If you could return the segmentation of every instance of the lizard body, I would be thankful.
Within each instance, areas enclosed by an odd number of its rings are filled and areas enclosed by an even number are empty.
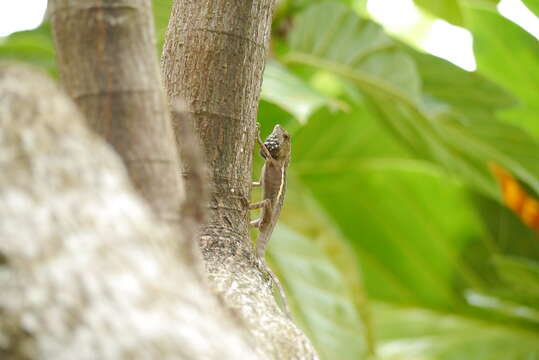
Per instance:
[[[290,136],[280,125],[276,125],[270,134],[263,143],[259,133],[257,139],[261,148],[260,154],[265,160],[261,175],[260,182],[253,183],[253,186],[263,186],[263,197],[262,201],[250,205],[250,209],[254,209],[261,208],[260,218],[251,222],[251,224],[259,229],[259,234],[256,244],[256,254],[259,260],[264,266],[272,278],[278,289],[287,315],[290,316],[283,289],[277,278],[265,263],[265,250],[278,220],[284,201],[284,197],[286,190],[287,169],[290,161],[291,150],[290,141]]]

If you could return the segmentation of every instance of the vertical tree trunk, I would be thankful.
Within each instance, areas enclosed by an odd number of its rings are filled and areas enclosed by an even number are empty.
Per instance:
[[[249,205],[251,185],[252,153],[255,136],[255,124],[262,76],[269,40],[274,0],[175,0],[163,50],[162,65],[163,76],[169,99],[179,96],[186,100],[191,110],[197,131],[202,141],[210,172],[210,185],[213,190],[209,205],[209,220],[202,230],[201,246],[209,276],[215,289],[222,294],[226,304],[238,312],[257,342],[257,347],[274,359],[300,359],[317,358],[306,336],[278,309],[272,294],[272,285],[264,270],[258,267],[249,235]],[[178,132],[180,119],[173,115],[174,128]],[[189,177],[189,169],[183,168],[183,175]]]
[[[247,206],[250,195],[250,184],[255,125],[262,76],[271,26],[273,0],[238,0],[232,1],[220,0],[174,1],[174,3],[162,57],[163,77],[169,98],[180,97],[186,100],[192,111],[197,129],[203,144],[210,171],[210,181],[215,192],[210,205],[210,221],[206,230],[225,227],[239,233],[243,237],[247,236],[248,213]]]
[[[155,51],[154,28],[150,0],[50,0],[49,4],[60,74],[65,88],[82,110],[89,122],[90,126],[107,140],[121,156],[127,167],[132,181],[160,218],[169,222],[178,222],[181,192],[179,187],[177,154],[165,99],[159,75],[159,69]]]

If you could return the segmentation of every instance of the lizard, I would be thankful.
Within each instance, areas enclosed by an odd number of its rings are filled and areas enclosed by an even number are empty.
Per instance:
[[[286,191],[287,171],[291,155],[291,148],[290,135],[280,125],[276,125],[270,135],[263,142],[260,136],[259,126],[257,123],[257,141],[261,149],[260,154],[265,160],[261,174],[260,181],[251,183],[253,187],[257,187],[261,186],[263,190],[263,199],[259,202],[250,204],[249,209],[261,209],[260,217],[258,219],[251,221],[251,225],[259,229],[259,233],[256,243],[256,256],[263,267],[269,274],[271,279],[278,289],[286,315],[290,318],[290,313],[283,289],[278,279],[267,265],[265,261],[265,250],[278,220],[284,201],[284,196]]]

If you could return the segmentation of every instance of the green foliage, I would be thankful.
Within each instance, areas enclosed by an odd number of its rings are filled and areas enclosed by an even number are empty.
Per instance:
[[[453,24],[453,25],[462,26],[463,22],[463,17],[462,10],[460,6],[459,0],[414,0],[414,3],[418,6],[430,12],[434,16],[442,18],[447,21]]]
[[[376,331],[379,337],[379,360],[425,360],[429,359],[446,360],[459,360],[463,359],[484,360],[539,360],[539,344],[537,340],[537,333],[501,326],[497,326],[465,316],[461,316],[451,312],[440,312],[430,311],[423,308],[414,308],[398,307],[386,304],[377,304],[374,309],[378,319]]]
[[[23,62],[43,68],[48,71],[51,75],[56,76],[57,72],[54,53],[54,47],[50,25],[45,23],[33,30],[23,31],[14,33],[4,39],[0,38],[0,59],[5,59]],[[170,12],[172,4],[172,0],[153,0],[154,21],[156,29],[156,38],[159,52],[163,45]]]
[[[360,316],[349,288],[337,268],[328,258],[326,254],[309,239],[285,226],[279,226],[275,233],[275,241],[270,244],[274,268],[278,269],[281,277],[285,279],[285,283],[289,296],[289,300],[294,307],[294,318],[301,325],[324,358],[334,358],[343,360],[360,358],[365,352],[365,345],[361,338],[362,324]]]
[[[420,72],[412,56],[415,52],[391,40],[378,25],[360,18],[351,10],[337,3],[326,2],[311,7],[297,17],[296,26],[290,35],[290,52],[282,59],[288,63],[298,63],[329,71],[354,84],[364,97],[364,101],[369,104],[378,119],[386,124],[421,157],[437,162],[460,176],[480,191],[494,196],[498,189],[485,165],[490,161],[494,161],[513,171],[526,180],[539,193],[539,169],[535,158],[529,158],[529,154],[539,154],[539,145],[534,139],[528,138],[524,146],[515,149],[515,139],[526,138],[526,134],[518,128],[491,119],[487,122],[461,111],[470,109],[462,106],[450,107],[456,100],[430,86],[422,93],[422,82],[444,81],[450,85],[456,82],[459,86],[474,81],[480,92],[470,87],[461,97],[473,92],[470,98],[495,95],[503,102],[486,106],[485,112],[511,104],[507,95],[486,80],[473,76],[446,63],[445,67],[451,75],[450,79],[441,77],[434,79],[428,68]],[[426,66],[442,68],[436,61],[430,61]],[[318,26],[324,19],[331,25],[327,27]],[[483,104],[473,104],[476,111]]]
[[[416,5],[437,18],[440,18],[456,26],[466,26],[465,12],[466,6],[479,6],[486,8],[494,9],[499,0],[413,0]],[[538,0],[528,0],[533,3]]]
[[[323,106],[328,106],[337,107],[341,106],[339,102],[326,95],[323,94],[310,87],[281,65],[273,61],[269,61],[266,65],[261,93],[261,98],[269,102],[276,104],[289,112],[297,119],[301,122],[305,122],[308,117],[315,111]]]
[[[165,35],[168,24],[168,20],[171,12],[172,4],[172,0],[153,0],[152,2],[156,32],[156,38],[158,45],[158,50],[162,49],[164,43]]]
[[[292,174],[298,181],[289,189],[293,200],[296,192],[307,192],[316,205],[303,210],[324,217],[323,223],[340,236],[334,242],[348,242],[355,259],[332,259],[335,263],[349,261],[348,271],[356,263],[371,304],[375,303],[372,324],[363,328],[364,339],[375,338],[378,357],[382,359],[523,359],[539,357],[539,350],[534,340],[539,332],[538,301],[534,290],[538,283],[533,266],[539,257],[537,236],[499,203],[498,185],[486,165],[493,161],[503,165],[535,192],[539,192],[538,144],[535,137],[522,128],[507,123],[513,110],[539,103],[524,100],[535,96],[533,71],[537,69],[535,42],[518,40],[523,32],[513,24],[516,40],[499,41],[498,30],[502,24],[491,24],[482,34],[493,41],[492,46],[476,43],[480,73],[469,73],[435,57],[421,53],[393,40],[376,24],[360,18],[350,9],[336,2],[321,2],[294,16],[294,27],[288,35],[288,51],[279,54],[279,59],[304,82],[348,104],[349,109],[335,112],[325,109],[315,112],[305,125],[299,126],[293,120],[287,125],[294,129]],[[473,7],[479,2],[470,1],[457,4],[475,35],[478,15],[500,17]],[[522,76],[523,85],[503,83],[513,76],[506,68],[511,61],[519,64],[519,73],[532,72],[531,76]],[[286,211],[283,220],[299,231],[307,231]],[[520,125],[530,126],[535,117],[520,118]],[[503,56],[495,56],[495,48],[506,46]],[[516,59],[511,49],[519,48],[524,57]],[[303,311],[318,311],[306,303],[301,303]],[[308,298],[309,294],[294,294],[295,298]],[[361,313],[365,304],[355,303]],[[290,98],[284,111],[295,102]],[[294,278],[283,274],[290,282]]]
[[[42,68],[48,71],[52,74],[56,74],[56,68],[53,45],[50,27],[46,24],[34,30],[15,33],[11,35],[3,41],[0,38],[0,59],[5,59],[25,62]]]
[[[421,53],[387,35],[380,26],[357,15],[364,12],[365,1],[286,0],[278,2],[272,41],[272,58],[267,64],[262,88],[259,118],[264,134],[276,123],[284,124],[294,138],[288,193],[281,224],[269,246],[270,263],[283,280],[297,322],[304,328],[323,359],[439,360],[476,359],[530,360],[539,358],[539,237],[500,202],[499,186],[487,167],[492,160],[507,169],[536,197],[539,192],[539,90],[539,45],[536,39],[494,11],[498,0],[414,0],[417,5],[431,14],[467,28],[473,33],[478,72],[470,73],[433,56]],[[47,24],[35,30],[13,34],[0,44],[0,57],[30,62],[55,73],[53,45]],[[153,1],[158,47],[162,46],[171,5],[171,0]],[[523,0],[537,14],[538,0]]]
[[[474,47],[479,71],[509,90],[519,98],[521,106],[506,113],[505,117],[520,125],[530,129],[539,136],[539,123],[528,120],[539,112],[539,56],[539,42],[531,35],[515,24],[504,18],[497,13],[479,8],[468,8],[469,27],[474,37]]]
[[[536,16],[539,16],[539,1],[537,0],[523,0],[524,4],[533,12],[534,12]]]

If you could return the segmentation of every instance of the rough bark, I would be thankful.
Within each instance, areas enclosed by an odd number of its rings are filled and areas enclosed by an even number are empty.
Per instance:
[[[103,142],[83,126],[83,118],[73,103],[44,76],[19,66],[0,66],[0,359],[250,359],[259,358],[245,334],[200,283],[193,268],[181,260],[176,234],[158,224],[149,210],[133,191],[120,160]]]
[[[50,0],[49,13],[53,28],[59,70],[64,87],[79,106],[92,128],[112,145],[122,158],[136,187],[153,208],[160,218],[169,222],[178,222],[181,193],[178,183],[178,162],[168,110],[159,75],[159,68],[155,51],[154,28],[150,0]]]
[[[222,295],[225,303],[239,313],[254,337],[258,348],[274,359],[293,359],[316,358],[316,354],[307,338],[281,311],[273,298],[270,279],[255,259],[248,228],[249,220],[248,206],[251,187],[252,152],[255,138],[255,124],[263,69],[269,41],[273,0],[175,0],[165,42],[162,60],[163,77],[169,98],[181,97],[188,103],[208,161],[210,184],[213,190],[209,205],[209,220],[202,230],[200,245],[212,285]],[[178,133],[180,119],[173,115],[173,126]],[[181,172],[189,178],[189,169],[184,167]]]

